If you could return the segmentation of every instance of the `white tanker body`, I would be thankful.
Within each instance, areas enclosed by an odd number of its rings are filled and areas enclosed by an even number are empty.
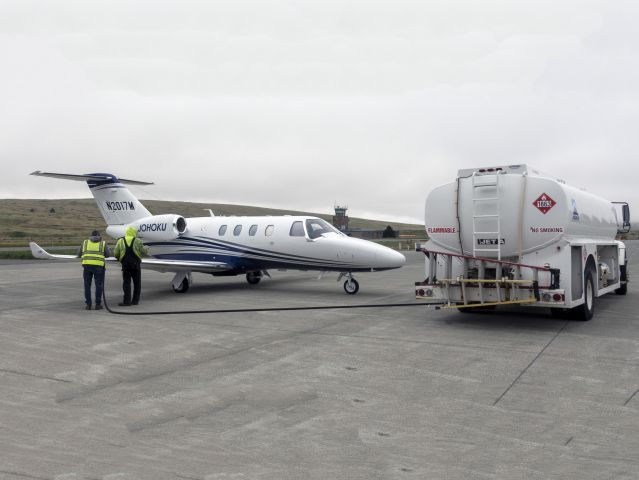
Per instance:
[[[430,241],[421,249],[426,253],[426,281],[416,283],[416,295],[427,302],[467,310],[473,306],[487,307],[507,303],[522,303],[553,308],[553,313],[561,315],[568,312],[575,317],[591,319],[594,309],[594,298],[609,292],[625,293],[627,278],[624,243],[615,240],[616,234],[630,230],[628,204],[616,204],[542,174],[524,165],[507,166],[459,170],[456,181],[435,188],[428,196],[425,209],[426,229]]]

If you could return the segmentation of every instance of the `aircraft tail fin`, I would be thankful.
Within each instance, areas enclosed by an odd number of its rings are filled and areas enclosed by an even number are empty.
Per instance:
[[[88,185],[102,215],[108,225],[125,225],[152,215],[134,195],[128,189],[124,184],[139,185],[152,185],[153,183],[118,178],[114,175],[106,173],[95,173],[83,175],[34,171],[32,175],[79,181],[85,181]]]

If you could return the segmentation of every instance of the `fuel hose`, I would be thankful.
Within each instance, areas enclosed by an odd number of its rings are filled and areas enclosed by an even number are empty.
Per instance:
[[[103,292],[103,303],[105,308],[109,313],[119,315],[132,315],[136,316],[143,315],[175,315],[198,314],[238,313],[261,312],[292,311],[324,310],[339,309],[387,308],[400,307],[421,307],[427,309],[431,306],[420,303],[413,302],[399,303],[371,304],[339,305],[303,306],[297,307],[279,307],[257,308],[223,309],[185,310],[157,311],[149,311],[113,310],[108,304],[105,289]]]

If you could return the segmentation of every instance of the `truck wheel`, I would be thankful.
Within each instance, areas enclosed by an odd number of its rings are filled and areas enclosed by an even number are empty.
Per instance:
[[[584,273],[584,304],[571,309],[571,317],[576,320],[587,321],[593,317],[595,304],[595,292],[594,283],[592,275],[592,271],[588,269]]]
[[[627,282],[626,264],[622,266],[620,266],[620,280],[624,282]],[[623,283],[619,288],[614,291],[618,295],[626,295],[627,293],[627,283]]]

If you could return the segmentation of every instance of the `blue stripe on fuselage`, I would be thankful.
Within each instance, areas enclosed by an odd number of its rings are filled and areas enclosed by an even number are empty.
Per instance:
[[[154,257],[163,259],[201,261],[221,261],[227,263],[235,270],[240,271],[279,268],[344,271],[370,270],[370,267],[366,268],[359,267],[355,264],[276,252],[257,248],[248,248],[243,245],[225,241],[221,241],[205,238],[181,237],[175,240],[166,242],[147,242],[148,247],[173,248],[171,252],[154,254]]]
[[[316,262],[327,264],[344,265],[344,262],[290,254],[251,247],[244,245],[226,241],[218,240],[188,237],[181,237],[175,240],[167,242],[151,242],[147,244],[150,246],[173,246],[180,247],[189,246],[194,247],[198,246],[209,249],[220,249],[226,253],[233,252],[242,255],[252,255],[277,260]]]

